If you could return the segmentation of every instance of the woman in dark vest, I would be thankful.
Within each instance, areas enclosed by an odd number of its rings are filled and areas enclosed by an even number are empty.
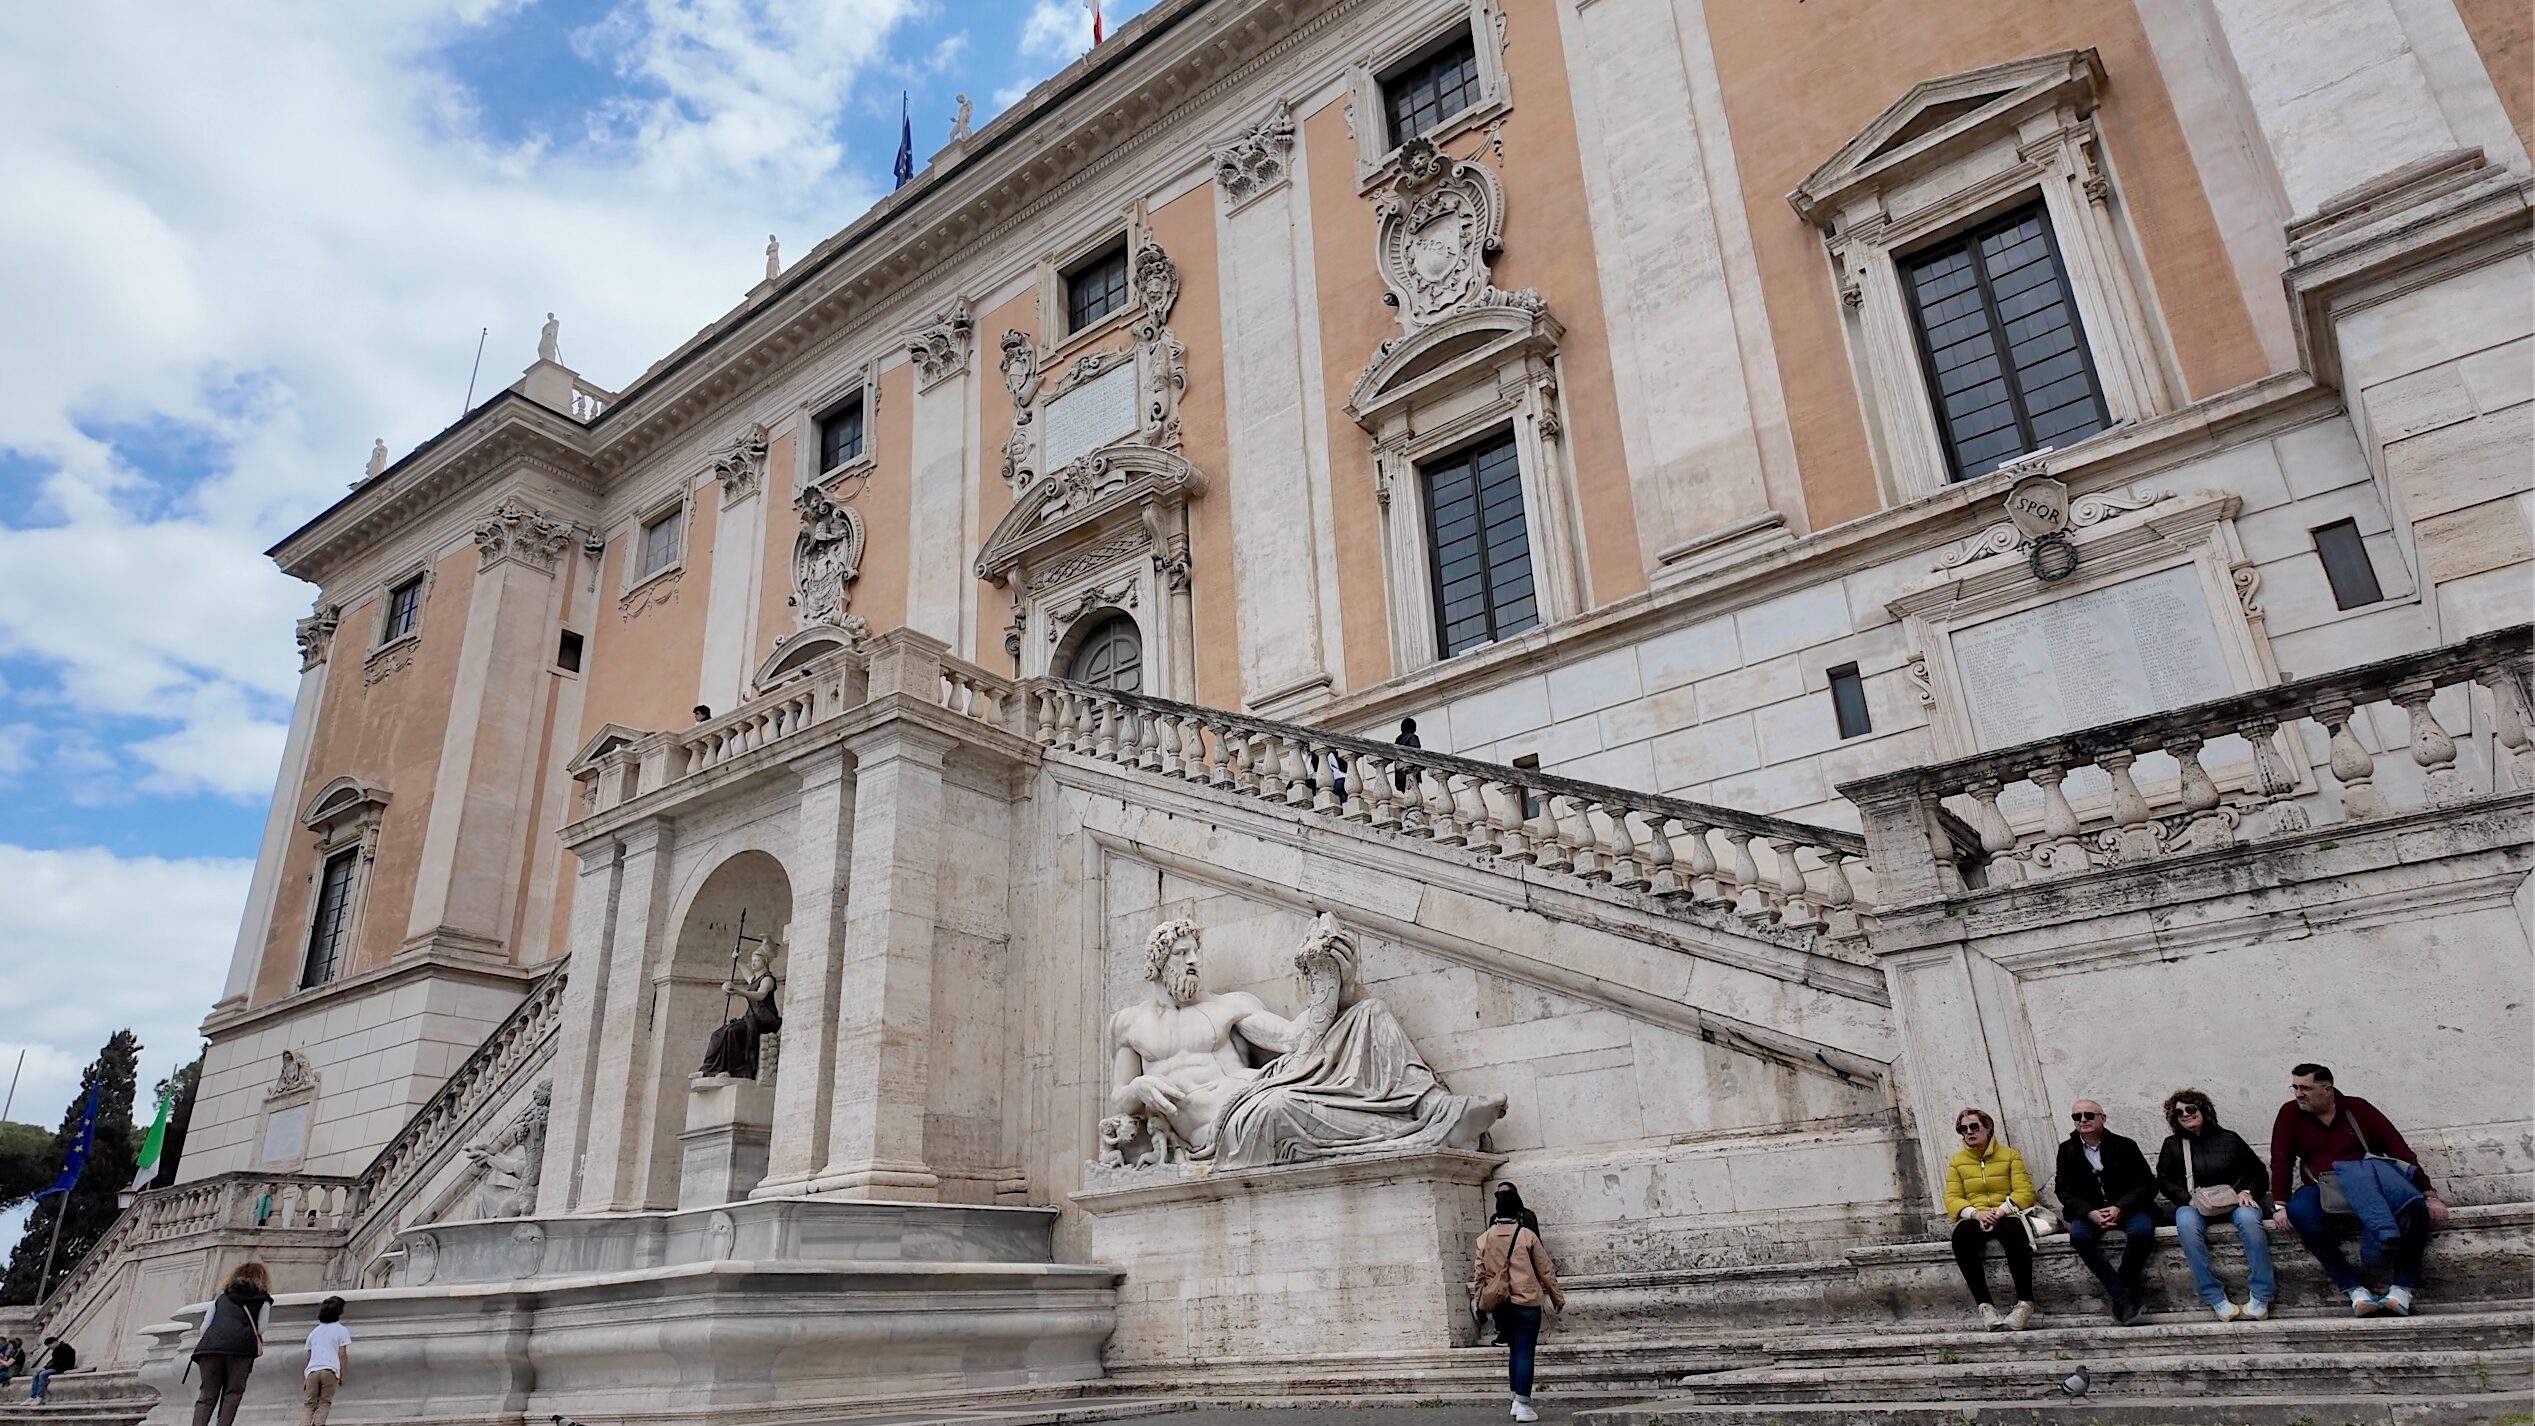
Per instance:
[[[263,1351],[264,1314],[272,1301],[268,1271],[258,1262],[240,1265],[225,1291],[214,1300],[201,1337],[192,1353],[192,1365],[201,1378],[191,1426],[210,1426],[216,1420],[218,1426],[233,1426],[254,1361]]]

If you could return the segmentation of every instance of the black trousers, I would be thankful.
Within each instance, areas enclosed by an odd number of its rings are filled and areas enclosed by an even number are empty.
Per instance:
[[[254,1362],[252,1357],[206,1354],[195,1356],[192,1360],[200,1385],[192,1416],[192,1426],[210,1426],[216,1420],[218,1426],[233,1426]]]
[[[2024,1224],[2014,1216],[2002,1216],[1990,1229],[1983,1229],[1975,1219],[1957,1219],[1950,1240],[1954,1255],[1975,1303],[1992,1304],[1984,1272],[1985,1245],[1996,1240],[2007,1262],[2018,1301],[2033,1301],[2032,1246]]]

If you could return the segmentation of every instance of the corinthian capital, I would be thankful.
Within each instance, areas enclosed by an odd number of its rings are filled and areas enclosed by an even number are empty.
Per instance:
[[[551,575],[575,540],[576,531],[570,524],[550,517],[515,496],[505,497],[473,532],[480,557],[479,572],[487,571],[506,560],[514,560]]]

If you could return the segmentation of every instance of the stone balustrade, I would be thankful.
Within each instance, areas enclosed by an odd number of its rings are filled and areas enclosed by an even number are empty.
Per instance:
[[[337,1176],[241,1172],[146,1191],[118,1216],[107,1232],[62,1281],[38,1311],[44,1321],[69,1320],[86,1294],[103,1285],[105,1271],[139,1247],[194,1235],[290,1230],[338,1233],[346,1224],[353,1199],[353,1179]]]
[[[2447,647],[1943,763],[1860,779],[1838,789],[1861,809],[1881,902],[1891,909],[1998,887],[2061,879],[2418,810],[2535,789],[2535,745],[2530,745],[2530,627],[2522,624]],[[2136,769],[2143,757],[2169,758],[2173,773],[2149,796]],[[2224,780],[2205,764],[2206,751],[2223,740],[2243,752]],[[2403,807],[2382,787],[2396,758],[2413,766],[2400,780],[2417,794]],[[2460,758],[2460,742],[2477,734],[2486,740],[2479,756]],[[2080,778],[2094,791],[2074,799],[2069,787]]]
[[[1843,939],[1858,937],[1861,904],[1849,870],[1865,856],[1865,841],[1851,833],[1145,697],[1100,691],[1059,680],[1039,679],[1028,684],[1031,735],[1044,747],[1533,867],[1595,885],[1668,897],[1729,912],[1749,923]]]
[[[595,421],[614,400],[614,394],[576,377],[569,397],[569,414],[575,420],[585,424]]]

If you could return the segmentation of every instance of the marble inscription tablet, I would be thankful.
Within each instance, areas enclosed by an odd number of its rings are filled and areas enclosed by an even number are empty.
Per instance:
[[[1950,642],[1962,695],[1978,747],[1985,751],[2237,693],[2198,575],[2187,566],[2145,575],[1954,631]]]
[[[1126,362],[1044,404],[1046,469],[1056,470],[1080,456],[1134,432],[1137,424],[1137,391],[1134,362]]]

